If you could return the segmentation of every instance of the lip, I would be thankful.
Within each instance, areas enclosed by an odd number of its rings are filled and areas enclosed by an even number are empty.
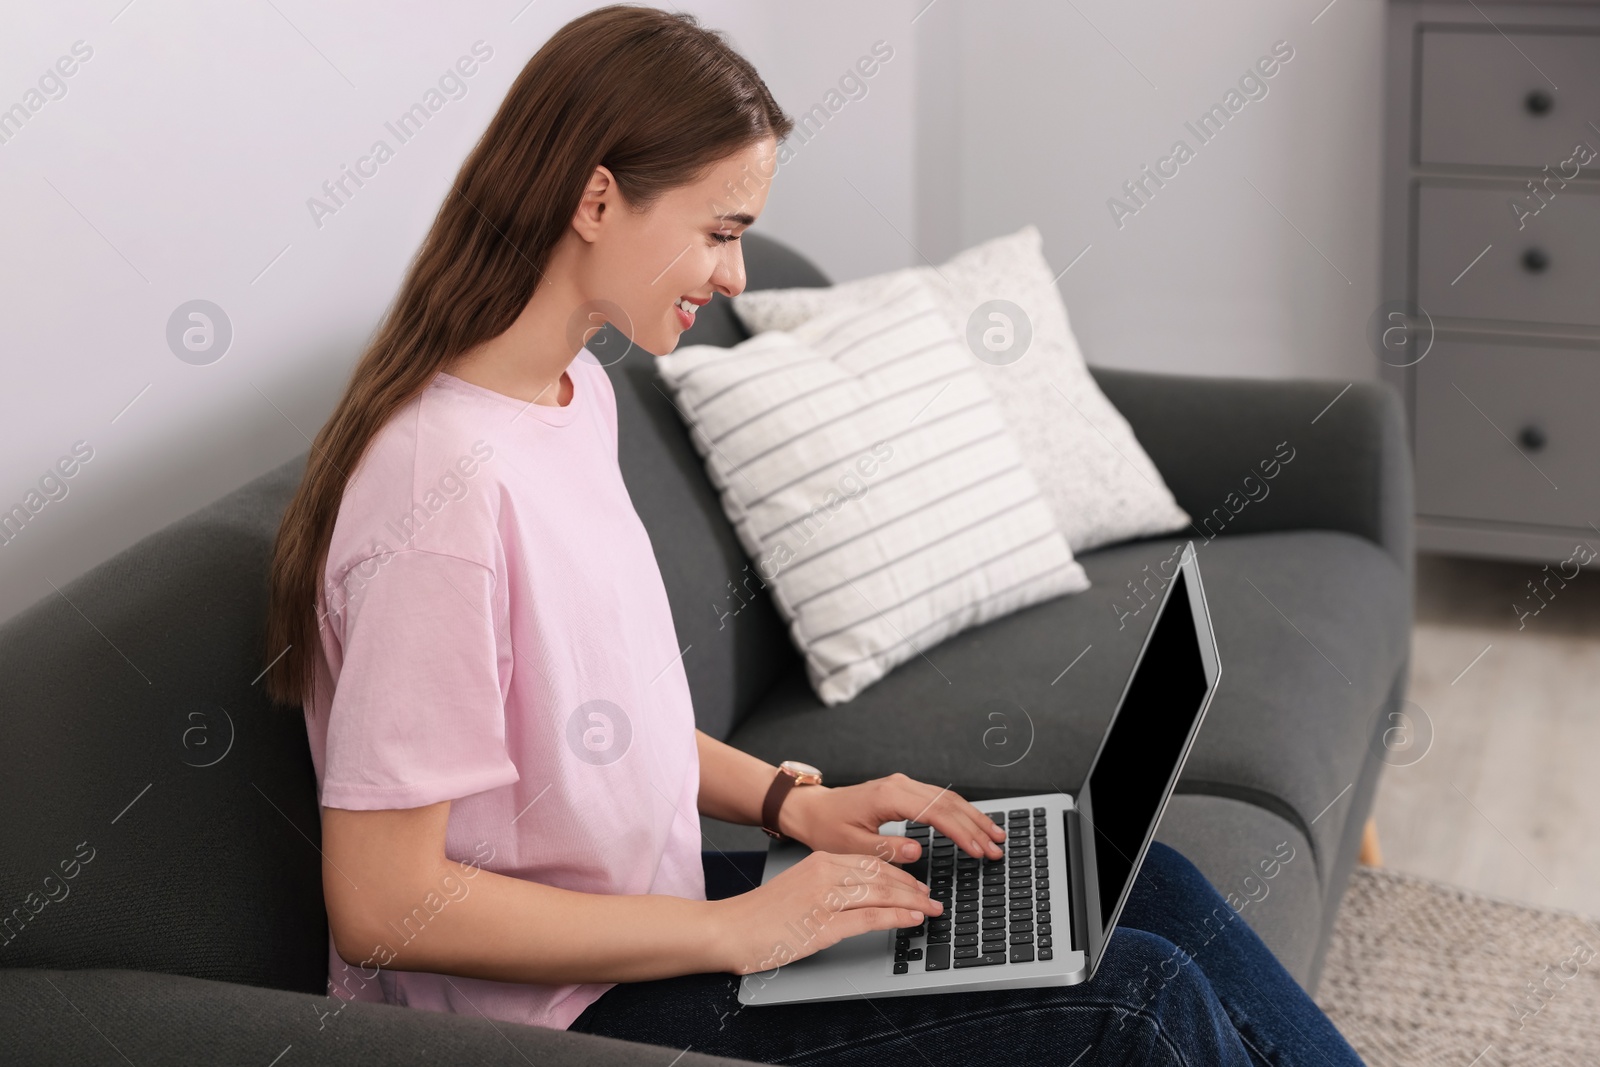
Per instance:
[[[693,326],[694,318],[679,307],[675,301],[672,307],[681,329],[686,330]],[[710,297],[702,299],[687,295],[680,297],[698,308],[710,302]]]

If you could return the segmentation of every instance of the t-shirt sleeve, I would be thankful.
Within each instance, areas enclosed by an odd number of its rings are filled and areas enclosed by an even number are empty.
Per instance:
[[[367,560],[344,576],[342,661],[330,705],[321,804],[331,807],[362,810],[416,807],[465,796],[518,781],[520,774],[508,754],[501,672],[511,670],[510,656],[502,657],[496,633],[495,574],[488,567],[441,553],[410,549]]]

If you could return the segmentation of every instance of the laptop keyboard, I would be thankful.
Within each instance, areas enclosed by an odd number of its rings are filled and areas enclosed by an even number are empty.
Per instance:
[[[893,973],[897,974],[1045,961],[1053,959],[1046,808],[1037,808],[985,813],[1008,832],[1000,859],[970,857],[931,825],[909,820],[904,834],[922,844],[922,858],[904,868],[930,887],[931,895],[944,903],[944,914],[895,932]]]

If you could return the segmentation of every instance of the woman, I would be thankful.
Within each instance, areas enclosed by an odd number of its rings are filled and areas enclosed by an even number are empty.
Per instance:
[[[775,950],[802,957],[853,934],[915,925],[943,908],[901,867],[920,846],[875,832],[881,822],[910,817],[931,823],[974,856],[1000,857],[1004,831],[964,798],[897,774],[856,786],[794,788],[777,810],[777,829],[817,851],[759,888],[758,853],[702,863],[697,813],[756,826],[778,769],[698,732],[661,574],[616,465],[616,408],[608,375],[581,347],[600,322],[613,321],[644,351],[668,353],[712,294],[737,295],[746,284],[738,238],[764,210],[779,143],[793,128],[749,63],[690,16],[621,5],[590,12],[561,28],[527,65],[458,175],[387,317],[317,441],[276,543],[267,634],[272,697],[304,710],[321,797],[331,990],[339,996],[603,1034],[769,1062],[941,1062],[1359,1063],[1353,1053],[1258,940],[1182,857],[1157,846],[1097,978],[1088,985],[738,1010],[735,976],[771,967]],[[793,945],[787,931],[822,907],[828,918],[814,939]]]

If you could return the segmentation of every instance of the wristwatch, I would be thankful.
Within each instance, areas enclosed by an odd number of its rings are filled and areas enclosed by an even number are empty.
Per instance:
[[[822,781],[822,773],[813,766],[793,760],[785,760],[779,766],[778,771],[765,797],[762,808],[762,829],[771,837],[777,840],[788,840],[777,828],[779,809],[792,788],[797,786],[820,785]]]

